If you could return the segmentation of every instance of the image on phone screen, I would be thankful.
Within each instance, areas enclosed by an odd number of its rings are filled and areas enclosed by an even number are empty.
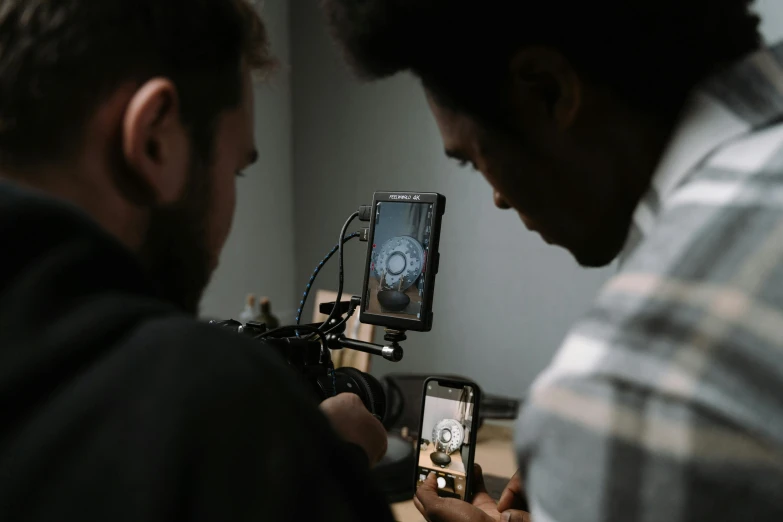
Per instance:
[[[426,277],[427,257],[430,253],[433,216],[433,203],[379,202],[376,206],[375,225],[366,298],[368,313],[412,320],[422,320]]]
[[[469,469],[467,464],[472,462],[473,440],[474,435],[471,431],[474,408],[474,390],[470,385],[459,388],[442,385],[434,381],[428,381],[425,393],[424,409],[420,433],[418,465],[418,484],[422,483],[432,471],[437,474],[439,496],[466,499]]]

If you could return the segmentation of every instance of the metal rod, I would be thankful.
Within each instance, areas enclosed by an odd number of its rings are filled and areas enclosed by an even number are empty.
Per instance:
[[[341,337],[338,342],[342,347],[382,357],[393,362],[399,362],[403,357],[403,350],[399,345],[385,346],[365,342]]]

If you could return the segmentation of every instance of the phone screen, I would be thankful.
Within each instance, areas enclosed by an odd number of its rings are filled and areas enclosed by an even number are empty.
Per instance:
[[[468,492],[468,479],[472,471],[469,467],[473,463],[474,440],[475,434],[471,432],[474,412],[474,390],[472,386],[454,387],[447,384],[442,385],[435,381],[428,381],[426,387],[423,413],[419,441],[418,484],[422,483],[432,471],[437,474],[438,491],[440,496],[465,500]]]
[[[386,202],[377,202],[375,209],[373,243],[370,258],[365,300],[367,313],[395,318],[417,321],[422,321],[426,306],[425,291],[427,287],[427,260],[430,253],[432,233],[434,204],[430,203]]]

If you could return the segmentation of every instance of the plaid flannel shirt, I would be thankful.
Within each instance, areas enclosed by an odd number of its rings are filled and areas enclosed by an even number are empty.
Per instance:
[[[517,438],[535,522],[694,521],[783,521],[783,48],[782,44],[752,55],[704,83],[692,96],[647,193],[638,207],[619,273],[606,284],[592,310],[573,329],[548,369],[535,381],[519,421]]]

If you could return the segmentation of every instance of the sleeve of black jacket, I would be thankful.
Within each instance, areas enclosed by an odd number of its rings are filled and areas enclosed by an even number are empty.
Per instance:
[[[261,345],[213,327],[182,320],[151,323],[136,336],[158,346],[174,343],[180,346],[166,349],[170,355],[162,359],[152,386],[147,387],[152,402],[164,396],[171,418],[157,420],[166,428],[177,465],[171,472],[171,495],[176,496],[179,513],[172,513],[176,519],[194,521],[298,521],[302,520],[335,521],[392,520],[387,503],[370,478],[367,459],[360,449],[339,440],[306,391],[303,381]],[[156,457],[168,460],[171,456],[163,454]],[[167,488],[167,481],[161,480],[158,484]],[[147,430],[158,428],[148,424]]]

